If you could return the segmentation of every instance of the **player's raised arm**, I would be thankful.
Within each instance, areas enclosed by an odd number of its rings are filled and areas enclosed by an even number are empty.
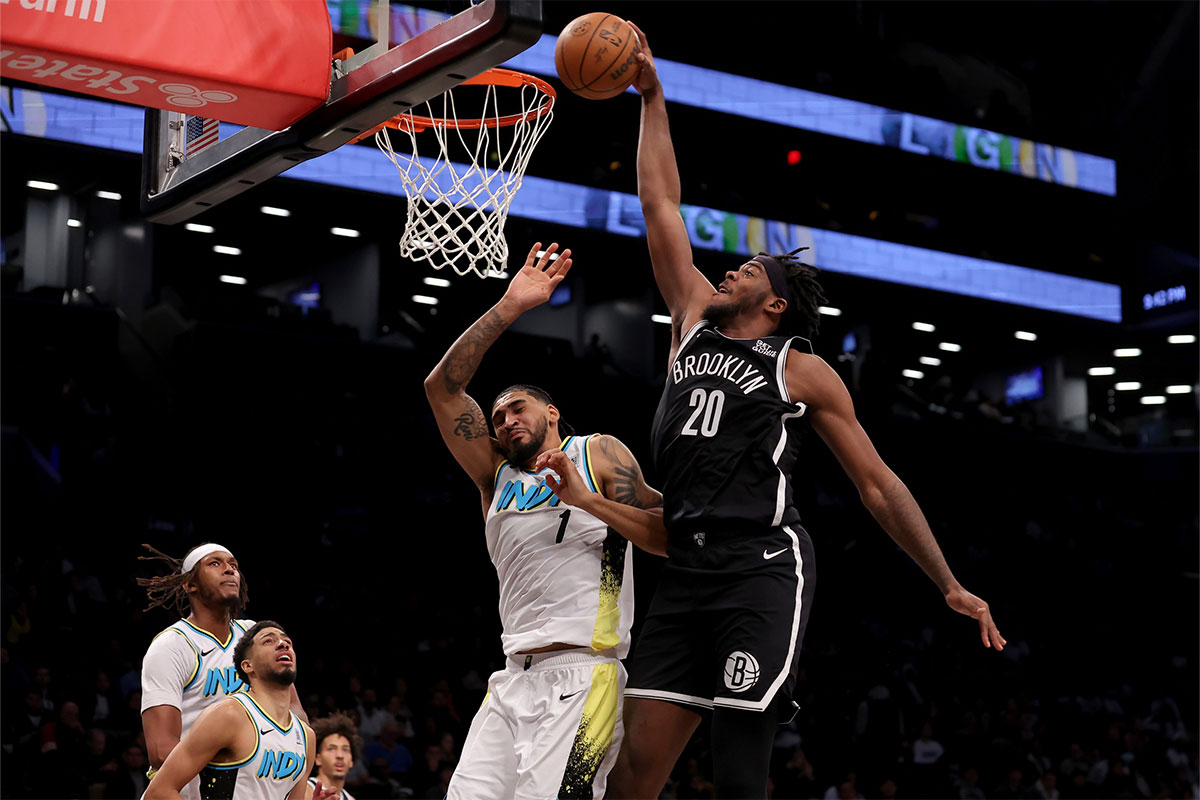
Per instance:
[[[953,575],[921,510],[906,486],[882,460],[855,416],[851,397],[835,371],[817,356],[794,352],[787,364],[787,386],[793,397],[804,397],[808,403],[811,424],[830,448],[859,491],[862,502],[888,534],[917,564],[938,587],[953,610],[978,620],[983,645],[1002,650],[1005,643],[992,618],[988,604],[965,589]]]
[[[547,475],[546,484],[566,503],[586,511],[604,522],[635,545],[650,553],[665,556],[668,536],[663,519],[663,501],[661,493],[646,484],[641,469],[631,451],[619,440],[612,436],[600,434],[591,438],[587,445],[600,486],[600,493],[594,493],[586,487],[564,452],[555,450],[541,453],[533,468],[540,470],[548,467],[560,476]]]
[[[693,265],[690,241],[680,213],[681,193],[679,173],[671,138],[662,86],[644,33],[631,22],[631,26],[640,38],[639,73],[633,84],[642,96],[641,122],[637,160],[638,192],[647,228],[647,238],[656,282],[670,310],[677,339],[682,326],[694,324],[714,290],[712,285]]]
[[[491,498],[493,474],[500,457],[495,441],[489,436],[487,418],[475,400],[466,393],[465,387],[474,375],[485,353],[505,329],[524,312],[545,302],[570,269],[572,261],[569,248],[553,261],[550,257],[559,249],[557,243],[551,244],[539,260],[537,254],[542,245],[539,241],[532,247],[524,265],[513,279],[501,300],[465,331],[450,348],[424,382],[426,394],[443,438],[454,457],[480,489],[486,507]]]

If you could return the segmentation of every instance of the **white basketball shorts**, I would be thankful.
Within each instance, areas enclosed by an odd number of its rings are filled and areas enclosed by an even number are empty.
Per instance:
[[[602,797],[623,736],[622,697],[627,675],[619,659],[609,653],[598,654],[587,648],[508,658],[507,668],[490,676],[487,694],[470,727],[458,765],[449,784],[447,800],[540,800]]]

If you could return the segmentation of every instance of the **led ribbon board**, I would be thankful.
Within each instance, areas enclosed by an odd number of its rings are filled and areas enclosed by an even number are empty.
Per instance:
[[[903,150],[1109,196],[1116,195],[1116,168],[1114,160],[982,129],[658,58],[656,63],[667,97],[673,102],[846,139]],[[327,0],[335,31],[368,39],[373,38],[368,26],[370,0]],[[555,36],[544,33],[538,43],[504,64],[508,68],[553,77]],[[411,36],[447,18],[446,14],[392,3],[391,29],[398,38]]]
[[[828,271],[1113,322],[1121,322],[1121,290],[1116,285],[1018,266],[696,206],[686,206],[681,210],[694,247],[750,256],[759,250],[785,251],[804,245],[813,247],[812,263]],[[142,151],[142,109],[104,102],[14,89],[6,92],[1,112],[16,133],[135,153]],[[637,196],[527,175],[510,209],[513,215],[554,224],[600,229],[619,235],[645,236],[645,226]],[[286,177],[403,197],[402,184],[374,147],[346,146],[290,169]]]

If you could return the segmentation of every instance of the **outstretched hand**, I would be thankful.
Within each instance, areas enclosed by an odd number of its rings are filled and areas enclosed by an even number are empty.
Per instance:
[[[555,259],[550,258],[558,249],[557,242],[549,245],[539,260],[538,253],[541,248],[541,243],[537,241],[532,247],[523,266],[514,277],[504,295],[505,299],[515,303],[521,313],[545,303],[570,270],[572,262],[570,249],[565,250]]]
[[[981,638],[984,646],[994,648],[998,651],[1002,651],[1006,642],[999,632],[992,618],[989,605],[980,598],[967,591],[960,585],[955,585],[945,596],[947,604],[957,612],[976,619],[979,623]]]
[[[637,36],[640,47],[636,57],[639,63],[639,70],[632,84],[643,97],[648,98],[661,90],[661,85],[651,51],[644,33],[637,25],[630,21],[628,24]]]

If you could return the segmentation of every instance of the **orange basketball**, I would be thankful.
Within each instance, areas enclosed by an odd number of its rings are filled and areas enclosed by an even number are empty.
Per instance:
[[[636,35],[626,21],[614,15],[597,12],[580,16],[565,27],[558,38],[555,51],[555,64],[560,79],[571,92],[588,99],[604,99],[616,96],[625,90],[634,79],[640,66],[636,58],[641,48]]]

